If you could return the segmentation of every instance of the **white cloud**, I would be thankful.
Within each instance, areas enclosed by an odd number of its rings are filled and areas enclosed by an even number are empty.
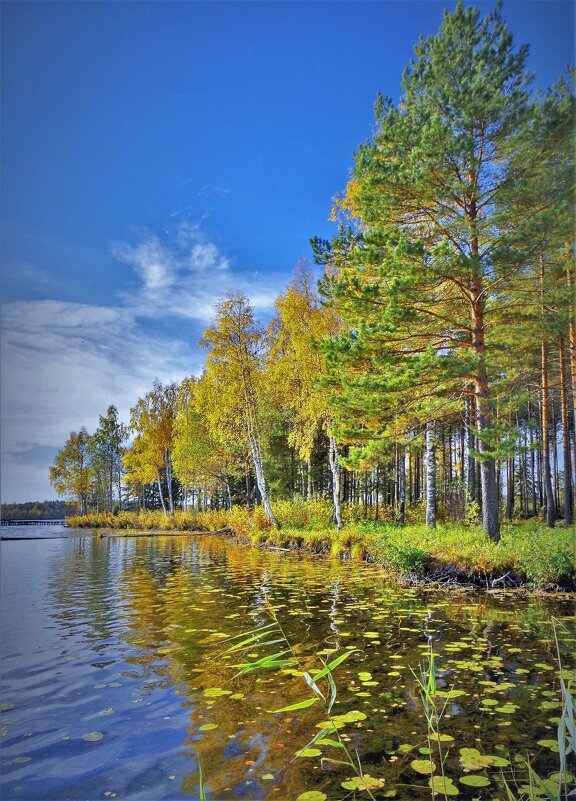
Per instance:
[[[90,432],[98,425],[98,418],[112,402],[118,408],[122,419],[129,420],[129,408],[147,391],[156,377],[163,382],[177,380],[200,369],[200,356],[182,341],[155,336],[148,333],[123,309],[57,301],[21,301],[7,304],[3,307],[2,366],[2,497],[7,501],[20,497],[23,466],[32,471],[36,468],[35,459],[46,460],[46,449],[61,448],[71,431],[85,426]],[[31,498],[42,498],[55,496],[48,484],[48,461],[32,483]],[[28,475],[26,485],[31,483]]]
[[[115,257],[132,268],[140,281],[134,293],[119,296],[115,305],[107,306],[51,300],[5,303],[2,312],[2,497],[6,502],[56,497],[48,481],[48,468],[71,432],[85,426],[91,433],[98,424],[98,418],[111,403],[117,406],[122,420],[129,421],[129,408],[150,388],[155,377],[164,382],[178,380],[192,373],[199,374],[203,357],[197,344],[203,328],[213,319],[215,304],[230,291],[240,291],[248,296],[258,314],[269,315],[279,288],[273,278],[236,272],[228,256],[204,234],[200,224],[181,222],[174,233],[165,239],[153,234],[142,234],[136,244],[118,243],[112,248]]]
[[[113,246],[113,254],[121,261],[133,266],[143,282],[145,291],[152,291],[173,285],[177,278],[178,264],[169,251],[156,236],[152,236],[146,241],[136,246],[132,246],[125,243],[118,243]]]
[[[136,246],[118,242],[114,247],[114,255],[122,261],[131,265],[143,280],[142,286],[132,293],[123,293],[122,300],[136,317],[160,319],[170,317],[178,317],[207,323],[213,319],[216,303],[230,291],[239,291],[247,295],[257,311],[271,311],[279,287],[274,278],[235,272],[229,258],[215,243],[208,240],[200,224],[182,220],[170,238],[162,242],[153,234],[149,234]]]

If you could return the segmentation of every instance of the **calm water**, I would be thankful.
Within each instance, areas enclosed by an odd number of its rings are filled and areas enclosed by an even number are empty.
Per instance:
[[[557,770],[557,756],[552,749],[561,699],[550,617],[563,618],[560,643],[566,674],[574,672],[573,602],[568,600],[407,589],[385,580],[374,567],[249,549],[209,537],[109,538],[63,530],[61,539],[1,542],[2,638],[2,798],[6,801],[93,801],[110,798],[153,801],[199,797],[197,759],[201,761],[208,798],[294,801],[304,791],[319,790],[331,800],[354,797],[340,784],[353,776],[350,768],[320,759],[342,759],[342,752],[327,744],[315,746],[320,752],[294,760],[295,753],[310,741],[325,718],[319,704],[287,714],[269,712],[312,696],[309,689],[292,667],[257,671],[235,678],[237,663],[266,655],[262,647],[223,658],[224,640],[267,621],[267,607],[273,607],[301,665],[311,669],[332,650],[357,649],[335,672],[338,695],[333,714],[359,711],[339,731],[351,750],[357,749],[365,772],[385,782],[375,798],[425,799],[431,796],[427,778],[410,765],[415,759],[426,760],[426,728],[413,674],[433,642],[443,692],[454,689],[440,726],[446,770],[463,800],[505,798],[499,786],[501,766],[465,768],[459,760],[464,747],[518,762],[518,755],[533,754],[536,767],[547,775]],[[471,773],[491,782],[485,787],[467,787],[459,779]]]

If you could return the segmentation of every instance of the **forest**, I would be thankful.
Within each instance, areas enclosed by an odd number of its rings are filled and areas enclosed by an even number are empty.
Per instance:
[[[217,304],[214,320],[200,341],[206,357],[201,375],[165,385],[156,382],[122,422],[111,404],[93,434],[72,431],[49,472],[57,492],[76,502],[81,513],[160,509],[167,517],[180,510],[258,509],[272,529],[279,525],[274,505],[284,501],[329,503],[334,528],[339,531],[348,519],[426,524],[479,522],[487,538],[498,543],[502,521],[538,520],[546,527],[573,524],[576,457],[576,354],[574,230],[574,97],[571,73],[544,92],[536,92],[526,67],[527,47],[516,47],[498,9],[483,19],[476,8],[458,5],[454,13],[446,13],[438,35],[420,41],[403,75],[400,101],[378,96],[373,131],[355,154],[348,182],[331,207],[336,232],[331,240],[311,239],[315,269],[304,257],[276,301],[271,321],[260,324],[247,297],[231,293]]]

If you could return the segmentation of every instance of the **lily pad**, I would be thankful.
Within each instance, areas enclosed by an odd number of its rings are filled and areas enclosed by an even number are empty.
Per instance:
[[[412,768],[417,772],[421,774],[428,775],[434,772],[436,766],[434,762],[429,760],[420,760],[416,759],[418,760],[414,760],[410,763]]]
[[[455,796],[459,794],[459,790],[454,784],[452,779],[440,776],[434,776],[429,781],[429,786],[434,792],[448,796]]]
[[[384,786],[384,781],[372,777],[368,774],[365,774],[361,777],[355,777],[342,782],[341,785],[344,789],[353,790],[369,790],[378,789]]]
[[[439,733],[434,733],[430,734],[429,740],[436,742],[450,742],[454,741],[454,737],[447,734]]]
[[[356,722],[361,721],[366,719],[366,714],[357,710],[353,710],[349,712],[341,715],[336,716],[337,719],[342,721],[346,723],[351,722]]]
[[[494,755],[484,755],[474,748],[460,748],[460,762],[463,767],[468,770],[476,770],[488,767],[504,767],[509,765],[509,761],[505,758]]]
[[[548,748],[553,752],[559,752],[559,748],[557,740],[549,739],[542,739],[537,742],[538,745]]]
[[[232,694],[232,691],[223,689],[221,688],[216,687],[210,688],[204,690],[203,696],[209,698],[214,698]]]
[[[297,797],[296,801],[326,801],[327,797],[325,793],[316,790],[312,790],[303,793]]]
[[[484,787],[490,785],[490,780],[484,776],[471,774],[462,777],[459,779],[460,783],[468,786],[477,787]]]
[[[89,742],[95,742],[101,740],[104,736],[102,732],[96,731],[82,735],[82,739]]]

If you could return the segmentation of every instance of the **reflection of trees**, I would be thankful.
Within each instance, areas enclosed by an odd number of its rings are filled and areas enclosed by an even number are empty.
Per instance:
[[[333,645],[358,647],[359,653],[339,667],[335,676],[339,690],[336,713],[357,708],[369,715],[366,721],[347,730],[368,771],[403,743],[415,743],[424,737],[416,684],[410,670],[423,663],[430,640],[440,655],[438,663],[446,688],[454,684],[468,695],[452,704],[452,715],[459,715],[460,745],[476,746],[474,724],[481,722],[485,741],[509,743],[511,729],[498,729],[498,718],[480,718],[473,697],[482,678],[500,683],[514,673],[519,657],[507,655],[510,643],[526,645],[523,657],[537,663],[544,649],[537,640],[549,634],[550,603],[537,600],[513,602],[488,596],[457,594],[401,587],[384,579],[376,567],[326,560],[302,560],[291,555],[264,552],[209,537],[171,537],[70,540],[63,560],[53,564],[50,588],[60,625],[76,627],[79,617],[94,648],[113,636],[120,640],[134,677],[151,693],[160,686],[174,688],[189,716],[189,727],[181,738],[192,759],[183,791],[195,795],[198,781],[193,755],[200,755],[207,784],[215,797],[244,797],[246,781],[252,781],[253,797],[274,796],[274,782],[260,784],[263,772],[282,776],[282,797],[297,797],[303,786],[317,786],[305,777],[318,765],[314,759],[290,762],[295,752],[315,734],[319,713],[315,706],[291,715],[274,716],[265,711],[285,706],[310,695],[302,678],[285,673],[255,673],[232,680],[242,655],[224,659],[224,636],[235,636],[265,620],[267,605],[273,605],[294,648],[306,666],[313,666],[316,652]],[[401,778],[404,764],[401,759],[387,765],[389,783]],[[378,685],[364,686],[358,678],[358,671],[369,671]],[[477,657],[479,672],[456,666]],[[212,698],[203,693],[214,686],[230,693]],[[462,641],[466,647],[452,652],[445,646]],[[376,631],[379,645],[364,635]],[[201,732],[205,724],[217,724],[213,730]],[[519,703],[526,700],[519,690]]]
[[[117,628],[117,609],[113,599],[117,598],[118,586],[118,572],[115,559],[110,556],[112,542],[94,537],[79,537],[66,540],[64,555],[60,552],[50,560],[49,569],[48,591],[56,609],[50,614],[62,627],[71,629],[71,635],[76,633],[80,627],[85,630],[81,633],[88,640],[93,641],[93,649],[97,651],[104,647],[103,641],[115,635]]]

